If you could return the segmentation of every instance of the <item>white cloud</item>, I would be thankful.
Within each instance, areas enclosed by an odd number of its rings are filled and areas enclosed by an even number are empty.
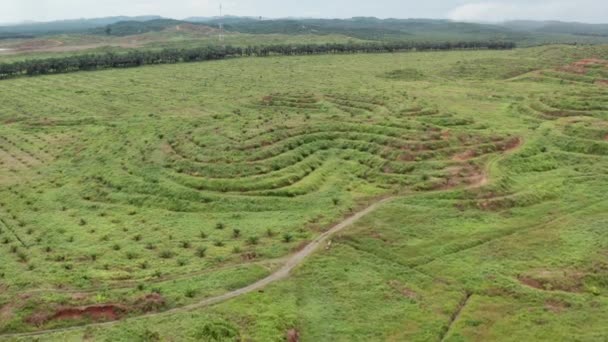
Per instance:
[[[457,21],[492,22],[520,19],[547,20],[574,20],[594,22],[600,22],[605,20],[603,13],[608,13],[608,2],[595,0],[563,1],[556,0],[529,2],[512,1],[491,1],[471,3],[467,3],[459,6],[449,11],[448,18]]]
[[[45,20],[122,15],[142,15],[153,14],[176,18],[182,18],[192,16],[213,16],[219,14],[219,2],[223,2],[225,14],[260,16],[269,17],[302,16],[335,17],[368,16],[407,18],[449,18],[457,20],[482,21],[499,21],[509,19],[552,19],[597,22],[608,21],[608,0],[426,0],[422,1],[416,0],[276,0],[0,0],[0,22],[15,22],[25,20]]]

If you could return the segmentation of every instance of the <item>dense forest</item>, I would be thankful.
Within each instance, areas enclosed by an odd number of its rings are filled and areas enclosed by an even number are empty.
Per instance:
[[[119,54],[113,53],[78,55],[56,58],[36,59],[17,62],[0,64],[0,79],[14,78],[20,76],[28,76],[54,74],[115,68],[139,67],[143,65],[180,63],[222,59],[236,57],[247,57],[256,56],[261,57],[275,55],[303,55],[326,54],[363,53],[387,53],[409,51],[422,51],[468,49],[512,49],[516,45],[511,42],[483,41],[469,42],[422,43],[416,42],[366,43],[277,45],[240,47],[226,46],[208,46],[190,49],[166,49],[158,51],[135,51]]]

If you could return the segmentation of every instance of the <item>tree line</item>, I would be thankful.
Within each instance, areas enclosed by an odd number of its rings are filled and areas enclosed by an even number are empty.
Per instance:
[[[476,42],[447,42],[443,43],[411,42],[357,43],[307,44],[288,45],[290,44],[240,47],[226,46],[206,46],[197,48],[183,49],[140,50],[123,53],[88,54],[42,59],[36,59],[0,64],[0,79],[5,79],[23,76],[43,75],[107,69],[136,67],[145,65],[168,64],[215,60],[237,57],[288,55],[340,54],[353,53],[387,53],[411,51],[440,51],[462,49],[513,49],[516,45],[512,42],[482,41]]]

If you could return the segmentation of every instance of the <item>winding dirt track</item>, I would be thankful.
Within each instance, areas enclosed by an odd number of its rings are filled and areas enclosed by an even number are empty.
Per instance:
[[[288,258],[286,262],[277,270],[265,278],[245,287],[217,296],[205,299],[197,303],[157,313],[149,314],[121,320],[63,328],[37,331],[30,333],[21,333],[0,335],[0,339],[24,338],[47,334],[69,332],[83,329],[87,327],[105,327],[114,325],[123,322],[136,320],[145,318],[165,316],[177,313],[190,311],[209,306],[243,295],[260,290],[273,283],[288,277],[291,271],[299,265],[334,234],[348,227],[375,210],[382,205],[393,200],[396,197],[388,197],[375,202],[366,208],[358,212],[339,223],[320,235],[299,251]]]

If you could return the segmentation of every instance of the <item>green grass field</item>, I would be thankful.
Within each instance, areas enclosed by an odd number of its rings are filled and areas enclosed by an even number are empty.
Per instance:
[[[551,340],[604,341],[608,336],[608,91],[608,46],[548,46],[508,51],[472,51],[253,58],[25,78],[0,82],[0,340],[31,340],[33,336],[14,334],[68,328],[35,336],[41,340],[153,341],[158,340],[260,341],[312,341],[508,341]],[[247,286],[274,273],[291,256],[332,226],[365,207],[391,195],[393,199],[334,236],[285,278],[259,290],[211,306],[186,311],[179,308]],[[116,319],[121,321],[107,325],[89,325]]]

